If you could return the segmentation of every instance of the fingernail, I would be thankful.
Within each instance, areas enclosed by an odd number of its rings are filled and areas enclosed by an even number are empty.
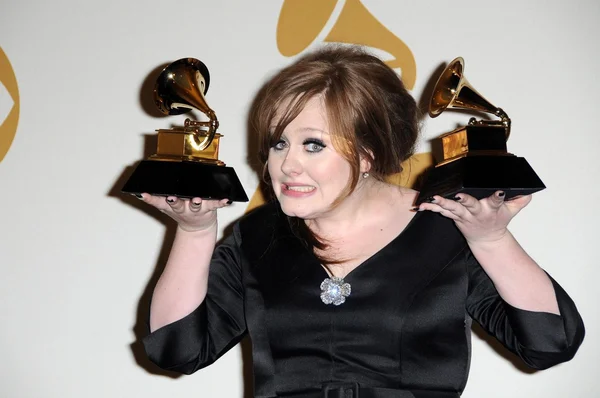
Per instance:
[[[132,195],[141,200],[143,199],[143,196],[140,194],[132,194]]]
[[[420,206],[415,206],[413,207],[409,210],[414,211],[416,212],[421,211],[421,210]]]
[[[454,195],[453,200],[458,201],[462,200],[461,199],[461,197],[459,196],[455,196]]]
[[[505,192],[503,191],[501,191],[497,193],[498,197],[503,198],[505,197]]]
[[[432,195],[430,198],[429,196],[426,200],[426,201],[431,203],[435,202],[435,199]]]
[[[193,203],[192,201],[193,205],[198,206],[202,203],[201,202],[197,202],[193,201]]]
[[[165,200],[169,203],[173,203],[176,201],[174,199],[168,198]]]
[[[226,203],[228,205],[230,205],[234,202],[232,200],[228,200]]]

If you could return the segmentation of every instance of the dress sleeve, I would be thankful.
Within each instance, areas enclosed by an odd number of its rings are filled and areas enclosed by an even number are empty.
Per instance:
[[[205,299],[192,313],[181,319],[156,330],[142,340],[148,357],[161,368],[186,374],[190,374],[214,362],[242,339],[246,332],[246,324],[244,312],[244,294],[241,265],[241,255],[239,241],[239,229],[235,226],[234,233],[216,247],[210,265],[207,294]]]
[[[507,348],[518,355],[529,367],[536,369],[545,369],[560,363],[568,361],[573,357],[581,344],[585,333],[583,322],[579,313],[573,301],[557,282],[549,276],[552,282],[561,315],[542,312],[534,312],[515,308],[504,301],[497,292],[491,280],[467,248],[467,263],[469,275],[469,284],[467,302],[467,312],[475,320],[489,333],[494,336]]]

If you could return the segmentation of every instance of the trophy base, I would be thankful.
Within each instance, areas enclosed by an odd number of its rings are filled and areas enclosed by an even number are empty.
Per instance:
[[[532,168],[524,158],[510,155],[506,156],[468,156],[432,169],[427,175],[416,201],[415,206],[427,201],[430,197],[437,195],[448,198],[452,198],[458,193],[465,193],[479,199],[485,198],[500,190],[505,192],[506,199],[521,195],[527,195],[542,190],[545,186]]]
[[[188,161],[173,161],[143,160],[136,168],[121,190],[124,193],[134,194],[147,193],[162,196],[175,196],[184,198],[223,199],[227,198],[232,201],[245,202],[249,200],[233,168],[222,166],[209,165],[198,162]]]

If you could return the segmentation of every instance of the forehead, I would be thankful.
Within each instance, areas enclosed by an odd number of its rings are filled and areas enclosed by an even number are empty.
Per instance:
[[[292,111],[297,104],[290,100],[283,101],[277,110],[271,124],[271,128],[272,132],[281,123],[287,123],[285,126],[281,126],[285,132],[289,132],[299,130],[306,130],[315,129],[324,131],[328,131],[328,120],[326,108],[322,96],[314,96],[308,100],[304,106],[293,120],[285,120],[287,114]]]

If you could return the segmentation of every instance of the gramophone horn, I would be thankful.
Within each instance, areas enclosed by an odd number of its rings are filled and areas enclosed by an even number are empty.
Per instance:
[[[501,124],[506,128],[506,138],[508,138],[510,131],[510,120],[507,115],[502,109],[495,106],[488,101],[471,86],[464,75],[464,61],[462,57],[456,57],[446,68],[440,76],[434,88],[429,107],[429,114],[432,118],[436,117],[447,109],[460,109],[480,111],[493,114],[501,118],[501,121],[489,121],[485,120],[479,121],[472,120],[470,124],[488,125]]]
[[[185,58],[176,61],[167,66],[160,74],[155,85],[154,98],[157,107],[163,114],[174,115],[185,113],[192,109],[196,109],[208,116],[210,122],[201,122],[186,120],[186,127],[208,127],[205,136],[199,144],[201,150],[207,148],[213,140],[218,124],[215,112],[209,107],[204,96],[208,89],[210,81],[209,73],[205,64],[195,58]]]
[[[440,76],[435,86],[431,99],[429,109],[429,113],[431,117],[436,117],[448,108],[453,109],[462,109],[482,111],[495,114],[498,108],[493,105],[489,102],[474,89],[463,75],[464,67],[464,58],[458,57],[451,62]]]
[[[155,104],[162,113],[170,115],[175,115],[187,112],[191,109],[197,109],[203,112],[210,109],[206,103],[204,96],[207,92],[210,80],[208,69],[201,61],[191,58],[185,58],[176,61],[165,67],[157,79],[154,90],[154,94]]]

